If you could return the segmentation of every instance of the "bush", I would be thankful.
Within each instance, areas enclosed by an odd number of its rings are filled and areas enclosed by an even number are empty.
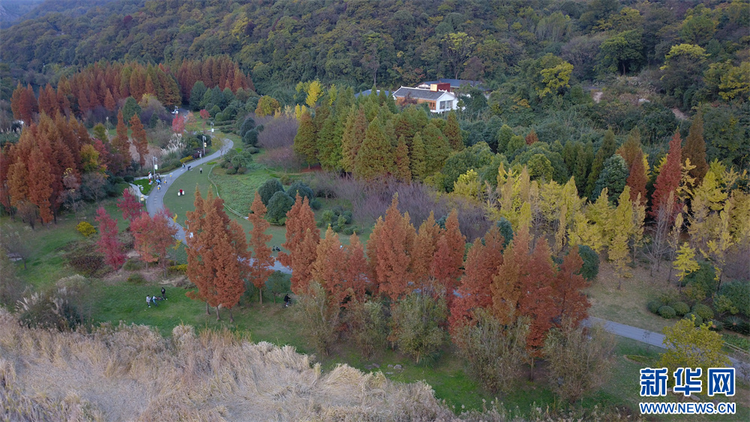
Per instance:
[[[241,166],[236,169],[236,174],[245,174],[247,172],[247,168]]]
[[[252,154],[256,154],[260,152],[259,148],[255,147],[249,147],[246,149],[248,153]]]
[[[291,284],[289,275],[286,274],[279,271],[276,271],[270,275],[266,282],[266,289],[272,296],[275,304],[277,296],[281,296],[291,292]]]
[[[720,331],[724,329],[723,323],[717,320],[712,320],[708,322],[709,329],[713,330],[714,331]]]
[[[583,261],[583,264],[579,273],[588,281],[593,281],[598,276],[599,266],[599,256],[591,247],[584,245],[579,245],[578,248],[579,254]]]
[[[704,320],[708,320],[713,319],[714,315],[713,311],[707,305],[701,304],[695,304],[692,309],[692,313],[693,313],[699,316]]]
[[[246,133],[252,130],[256,127],[256,123],[255,121],[251,116],[247,116],[244,120],[242,124],[238,133],[240,137],[244,137]]]
[[[350,235],[354,234],[355,231],[355,227],[346,227],[345,229],[344,227],[343,233],[346,235]]]
[[[429,295],[414,292],[402,299],[392,311],[392,336],[401,352],[414,358],[418,365],[422,359],[434,358],[446,341],[446,334],[442,329],[448,314],[446,302],[442,296],[436,299]]]
[[[178,160],[183,164],[184,164],[190,161],[194,160],[193,156],[188,156]]]
[[[647,303],[647,309],[651,312],[655,314],[659,314],[659,308],[660,308],[665,305],[664,304],[661,300],[652,300]]]
[[[329,299],[324,288],[317,283],[312,281],[308,289],[309,294],[300,296],[294,307],[297,319],[302,326],[304,331],[309,338],[310,342],[321,355],[327,355],[331,345],[336,341],[336,332],[339,325],[339,319],[338,306],[330,306]]]
[[[133,176],[129,175],[127,175],[123,177],[124,181],[128,183],[132,183],[135,180]]]
[[[703,318],[700,316],[692,312],[685,314],[684,319],[689,320],[693,319],[694,317],[694,323],[696,327],[699,327],[702,323],[703,325]]]
[[[82,222],[77,225],[77,229],[84,237],[88,237],[94,234],[96,234],[96,229],[94,226],[87,222]]]
[[[268,206],[269,202],[274,195],[278,192],[284,192],[283,186],[279,180],[275,178],[271,178],[265,182],[258,188],[258,192],[264,205]]]
[[[526,348],[526,339],[529,329],[528,320],[519,317],[513,324],[508,325],[502,324],[486,310],[480,308],[474,312],[478,324],[473,325],[467,324],[460,327],[456,330],[453,339],[458,348],[460,356],[467,362],[472,373],[480,380],[486,389],[493,392],[502,391],[509,391],[513,382],[519,379],[524,374],[523,365],[528,355]]]
[[[323,204],[322,203],[319,198],[315,198],[309,203],[311,208],[316,211],[321,209]]]
[[[382,302],[372,300],[365,302],[353,301],[348,308],[348,318],[351,328],[351,333],[359,350],[363,357],[370,358],[376,351],[384,349],[386,344],[387,320]]]
[[[308,201],[312,201],[314,197],[314,193],[312,189],[308,186],[302,182],[296,181],[287,189],[287,193],[288,193],[290,197],[295,198],[298,193],[303,200],[306,196],[308,199]]]
[[[703,300],[706,296],[706,295],[716,291],[717,287],[715,270],[711,265],[705,262],[700,262],[700,268],[684,277],[683,281],[684,285],[689,287],[688,292],[685,293],[694,300],[699,301]]]
[[[286,213],[291,209],[294,204],[294,199],[282,191],[276,191],[268,202],[266,219],[273,224],[278,225],[283,225],[286,218]]]
[[[672,308],[674,308],[675,312],[676,312],[677,316],[683,316],[690,312],[690,307],[684,302],[679,301],[681,302],[675,302],[671,304]]]
[[[127,282],[134,284],[140,284],[145,283],[145,280],[143,276],[139,273],[134,273],[136,274],[132,274],[127,278]]]
[[[738,312],[746,316],[750,316],[750,281],[746,280],[735,280],[723,284],[718,293],[731,301],[732,306],[736,308]]]
[[[741,330],[741,325],[743,324],[743,320],[741,318],[734,316],[730,316],[724,320],[724,324],[726,329],[736,332],[740,332]]]
[[[124,269],[128,271],[136,271],[142,269],[144,266],[142,261],[134,259],[130,259],[125,262],[123,269]]]
[[[72,330],[83,322],[83,316],[75,305],[68,298],[65,290],[62,289],[56,292],[50,291],[34,294],[29,297],[23,298],[18,304],[19,322],[27,327],[50,328],[62,331],[67,330]]]
[[[237,169],[233,167],[229,167],[226,171],[226,174],[231,175],[233,175],[237,173]]]
[[[167,270],[169,274],[186,274],[187,270],[187,264],[179,264],[181,265],[177,265],[169,266]]]
[[[669,319],[675,318],[676,314],[675,309],[669,306],[665,305],[661,306],[658,310],[658,314],[664,318]]]

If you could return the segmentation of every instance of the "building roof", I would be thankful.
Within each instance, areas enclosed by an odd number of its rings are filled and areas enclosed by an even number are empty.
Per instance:
[[[353,95],[355,96],[353,97],[357,98],[361,95],[363,96],[367,96],[371,95],[372,91],[372,89],[367,89],[369,90],[362,91]],[[391,95],[392,93],[391,91],[387,90],[384,91],[386,95]],[[381,90],[376,90],[376,94],[380,94]]]
[[[481,89],[482,89],[482,82],[473,80],[451,79],[444,78],[434,81],[430,81],[422,82],[419,86],[429,86],[430,84],[445,83],[449,83],[452,89],[459,88],[462,86],[467,85]]]
[[[414,99],[431,100],[436,100],[446,94],[452,97],[455,97],[451,93],[444,91],[432,91],[428,89],[415,88],[405,87],[402,86],[392,94],[396,97],[405,97],[409,96]]]

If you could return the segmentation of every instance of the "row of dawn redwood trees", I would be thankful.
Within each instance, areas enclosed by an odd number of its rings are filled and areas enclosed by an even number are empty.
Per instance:
[[[324,288],[334,312],[347,304],[385,297],[397,308],[399,302],[413,292],[446,299],[450,312],[449,323],[451,331],[474,322],[474,312],[482,307],[503,324],[510,324],[520,317],[528,318],[530,325],[527,344],[531,350],[540,350],[548,330],[568,319],[576,325],[586,317],[589,304],[582,290],[588,284],[580,274],[582,260],[576,247],[572,248],[559,266],[554,264],[548,242],[542,238],[532,241],[527,225],[520,228],[511,242],[507,243],[495,226],[481,239],[475,239],[464,260],[465,238],[459,231],[457,212],[452,211],[442,229],[431,216],[417,230],[410,222],[408,214],[403,215],[397,210],[398,199],[395,195],[385,217],[377,221],[367,245],[367,259],[356,235],[352,236],[350,246],[341,246],[337,235],[329,228],[322,240],[307,200],[299,197],[287,215],[287,242],[283,245],[290,253],[279,253],[279,261],[292,268],[292,291],[298,295],[314,294],[310,287],[312,282],[317,282]]]
[[[234,93],[239,89],[254,89],[252,80],[241,71],[236,63],[226,56],[218,56],[199,61],[185,61],[172,66],[161,64],[144,66],[136,62],[122,63],[93,64],[68,78],[63,75],[58,82],[56,89],[49,84],[39,88],[37,96],[30,84],[24,87],[19,84],[12,94],[11,106],[15,118],[30,122],[35,114],[44,112],[52,117],[59,112],[65,115],[83,115],[87,112],[102,107],[110,112],[114,112],[119,102],[131,96],[139,102],[145,93],[152,95],[161,103],[168,106],[176,106],[189,101],[190,91],[196,81],[202,80],[209,89],[217,86],[222,90],[229,87]]]

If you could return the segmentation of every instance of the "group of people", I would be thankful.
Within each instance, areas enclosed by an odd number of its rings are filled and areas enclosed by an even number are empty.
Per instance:
[[[146,295],[146,300],[148,308],[150,308],[153,303],[154,306],[158,306],[158,301],[162,300],[166,300],[166,291],[164,287],[162,287],[161,290],[161,297]]]

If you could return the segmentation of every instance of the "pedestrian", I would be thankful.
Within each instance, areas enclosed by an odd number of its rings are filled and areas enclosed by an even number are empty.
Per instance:
[[[202,166],[200,169],[200,174],[202,174]]]
[[[166,291],[164,287],[161,288],[162,300],[166,300]]]
[[[146,301],[149,309],[151,306],[151,298],[148,294],[146,297]]]
[[[151,300],[154,305],[154,306],[158,306],[157,299],[156,295],[155,297],[154,295]]]
[[[287,293],[284,298],[285,307],[288,307],[290,304],[291,299],[288,293]]]

